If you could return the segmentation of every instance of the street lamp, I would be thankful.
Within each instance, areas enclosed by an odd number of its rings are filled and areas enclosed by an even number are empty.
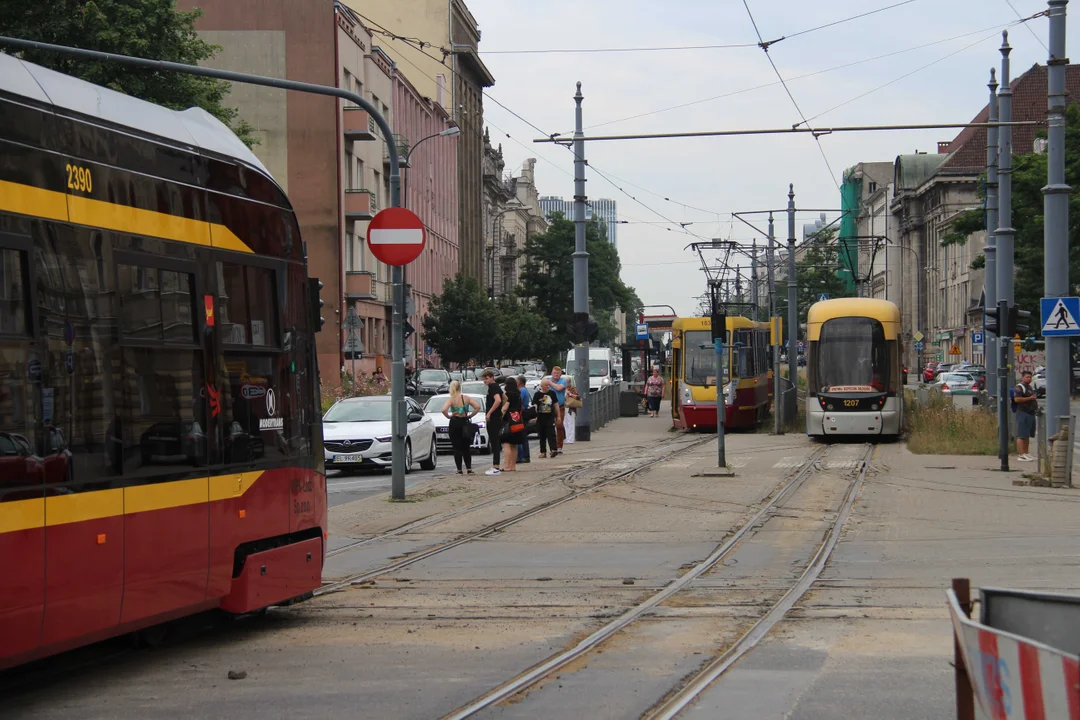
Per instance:
[[[401,202],[402,208],[407,207],[407,179],[408,175],[406,171],[410,166],[410,159],[413,152],[424,142],[433,138],[458,136],[461,132],[460,127],[455,124],[439,132],[423,138],[413,145],[405,156],[401,168],[402,183]],[[419,337],[417,333],[414,348],[416,349],[414,355],[414,369],[419,368]],[[406,288],[406,267],[402,266],[402,287]],[[408,344],[403,332],[403,343]],[[402,356],[406,355],[403,347]]]
[[[508,203],[505,209],[492,215],[492,243],[490,248],[487,248],[489,273],[489,299],[494,299],[495,295],[494,291],[495,285],[495,263],[494,259],[496,254],[497,244],[501,246],[501,243],[497,243],[497,233],[496,228],[497,222],[504,215],[527,207],[519,201],[515,201],[511,203]]]

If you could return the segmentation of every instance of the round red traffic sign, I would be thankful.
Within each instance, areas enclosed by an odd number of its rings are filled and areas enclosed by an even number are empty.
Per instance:
[[[426,241],[426,231],[423,223],[416,214],[406,208],[386,208],[376,214],[369,224],[367,231],[367,242],[372,252],[377,259],[389,265],[396,266],[406,265],[420,256]]]

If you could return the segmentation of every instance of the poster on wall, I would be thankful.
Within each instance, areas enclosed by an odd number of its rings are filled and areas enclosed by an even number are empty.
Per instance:
[[[42,424],[49,425],[53,424],[54,410],[54,388],[48,387],[42,389]]]

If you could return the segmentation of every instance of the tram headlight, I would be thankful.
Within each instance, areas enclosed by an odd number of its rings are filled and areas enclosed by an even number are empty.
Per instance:
[[[682,404],[686,405],[693,404],[693,398],[692,393],[689,387],[684,385],[681,389],[681,396]]]
[[[833,411],[834,407],[832,403],[828,403],[826,407],[826,409],[831,411],[832,409]]]
[[[736,386],[734,381],[727,384],[724,388],[725,398],[726,405],[730,405],[734,404],[735,400],[735,394]]]
[[[875,411],[879,409],[879,405],[876,403],[875,403],[871,405],[871,410],[873,410]]]

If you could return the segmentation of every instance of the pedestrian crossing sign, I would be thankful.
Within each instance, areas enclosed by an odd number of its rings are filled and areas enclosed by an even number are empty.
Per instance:
[[[1045,337],[1068,336],[1080,336],[1080,297],[1043,297],[1041,301],[1041,313],[1042,327],[1041,334]]]

